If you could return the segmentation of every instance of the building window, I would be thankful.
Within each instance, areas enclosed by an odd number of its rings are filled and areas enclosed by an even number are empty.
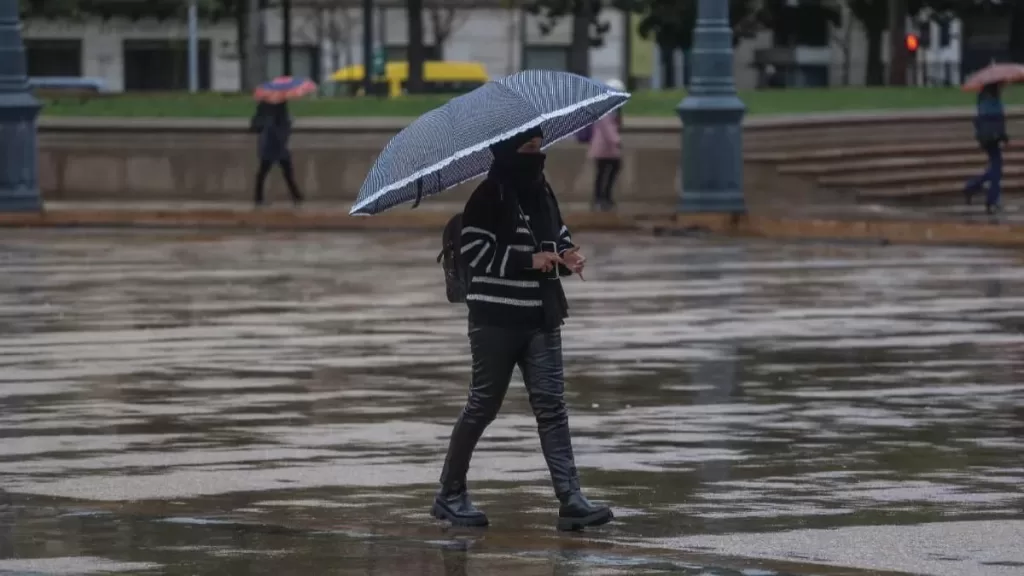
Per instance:
[[[522,69],[534,69],[564,71],[569,70],[569,47],[564,45],[554,46],[552,45],[544,46],[532,45],[524,48]]]
[[[408,45],[390,45],[384,47],[386,61],[391,62],[402,62],[408,60]],[[434,61],[441,60],[441,49],[437,46],[431,46],[429,45],[424,47],[425,57],[425,61]]]
[[[124,86],[126,91],[164,91],[185,90],[189,89],[188,50],[187,41],[135,40],[124,40],[123,46]],[[199,43],[198,68],[199,90],[210,90],[210,41],[201,39]]]
[[[320,54],[316,47],[305,46],[291,46],[291,76],[308,78],[319,83],[321,75]],[[283,50],[281,46],[270,46],[267,50],[267,68],[269,77],[273,78],[284,75],[283,56]]]
[[[82,41],[77,39],[24,39],[25,44],[28,76],[33,77],[80,77],[82,73]]]
[[[949,48],[951,41],[951,23],[948,19],[944,19],[938,23],[939,35],[939,48]]]

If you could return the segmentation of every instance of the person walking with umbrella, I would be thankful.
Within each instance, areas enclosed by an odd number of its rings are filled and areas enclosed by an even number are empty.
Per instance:
[[[972,203],[973,197],[987,182],[986,209],[990,215],[1000,209],[1001,189],[1003,170],[1003,146],[1009,143],[1004,110],[1001,98],[1002,87],[1008,83],[1024,81],[1024,65],[1008,63],[993,63],[968,77],[963,86],[964,91],[978,91],[976,116],[974,120],[975,134],[976,139],[988,158],[988,163],[984,172],[968,181],[964,188],[965,199],[968,204]]]
[[[1005,114],[1000,96],[1001,89],[999,83],[986,84],[979,94],[977,100],[977,113],[974,121],[976,139],[988,158],[988,164],[984,172],[968,181],[965,186],[966,203],[971,204],[974,196],[987,181],[986,209],[989,214],[993,213],[999,209],[1003,164],[1003,155],[1002,146],[1010,141],[1006,132]]]
[[[485,181],[480,184],[467,203],[462,219],[462,256],[471,273],[466,301],[469,309],[469,333],[473,367],[469,398],[452,432],[432,515],[457,525],[487,526],[487,516],[473,505],[468,494],[466,479],[472,453],[484,430],[497,416],[516,366],[520,369],[537,423],[540,443],[560,505],[558,527],[563,530],[575,530],[606,523],[614,517],[609,507],[594,505],[582,494],[573,452],[564,395],[564,378],[560,329],[569,310],[559,276],[582,273],[586,259],[581,255],[561,217],[558,204],[544,176],[543,131],[536,127],[491,146],[494,162]]]
[[[577,273],[582,277],[586,261],[572,239],[544,173],[545,157],[541,150],[615,111],[627,101],[630,95],[573,73],[528,70],[483,85],[418,118],[389,142],[366,178],[350,215],[373,215],[407,202],[419,201],[483,174],[487,175],[468,201],[462,214],[454,216],[446,227],[438,262],[443,262],[449,302],[467,303],[472,370],[469,397],[453,429],[431,512],[434,517],[462,526],[487,526],[490,520],[470,500],[467,479],[471,456],[483,432],[498,413],[517,365],[521,372],[538,426],[541,447],[560,506],[557,525],[560,530],[577,530],[610,522],[614,515],[608,507],[593,504],[582,493],[568,425],[560,328],[568,314],[568,304],[559,278]]]
[[[255,95],[259,101],[249,129],[258,133],[258,149],[259,165],[256,177],[254,195],[254,204],[258,207],[266,204],[264,191],[266,178],[275,163],[280,166],[292,200],[297,207],[304,199],[295,181],[294,168],[289,147],[292,119],[288,111],[287,100],[303,96],[315,90],[315,85],[311,81],[282,77],[259,86]]]

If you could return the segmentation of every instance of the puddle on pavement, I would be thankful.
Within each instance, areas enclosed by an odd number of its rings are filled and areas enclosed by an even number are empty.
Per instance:
[[[755,570],[831,574],[928,566],[929,573],[1003,576],[1024,560],[1000,543],[1020,541],[1024,387],[1019,350],[1024,340],[1024,266],[1017,253],[994,250],[721,242],[624,236],[581,236],[591,260],[587,283],[567,282],[572,317],[565,329],[568,396],[578,464],[591,498],[609,501],[621,512],[619,521],[580,540],[553,534],[555,507],[524,392],[516,384],[474,458],[470,482],[496,526],[455,557],[427,511],[452,423],[464,400],[469,366],[464,311],[445,302],[434,236],[321,234],[182,238],[181,234],[7,231],[0,238],[5,273],[0,279],[0,483],[12,496],[15,521],[0,559],[0,572],[60,573],[76,557],[83,572],[268,574],[335,573],[398,574],[413,561],[422,574],[478,574],[495,566],[510,574],[758,574]],[[890,542],[928,533],[929,551],[886,556],[871,527],[886,526]],[[988,536],[993,555],[962,548],[964,526]],[[750,558],[702,573],[700,555]]]

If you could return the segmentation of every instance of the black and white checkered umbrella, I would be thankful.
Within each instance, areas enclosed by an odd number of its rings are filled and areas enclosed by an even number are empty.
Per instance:
[[[630,95],[593,80],[572,73],[538,70],[527,70],[486,84],[470,93],[456,97],[444,105],[420,117],[393,138],[378,157],[360,190],[357,200],[350,211],[350,215],[373,215],[407,202],[415,202],[487,173],[493,160],[488,146],[539,125],[544,133],[545,148],[593,123],[625,103]]]

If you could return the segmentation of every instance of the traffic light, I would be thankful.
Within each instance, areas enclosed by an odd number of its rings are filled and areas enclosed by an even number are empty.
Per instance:
[[[916,53],[920,46],[920,37],[916,34],[912,33],[908,33],[905,37],[905,44],[907,51],[911,54]]]

